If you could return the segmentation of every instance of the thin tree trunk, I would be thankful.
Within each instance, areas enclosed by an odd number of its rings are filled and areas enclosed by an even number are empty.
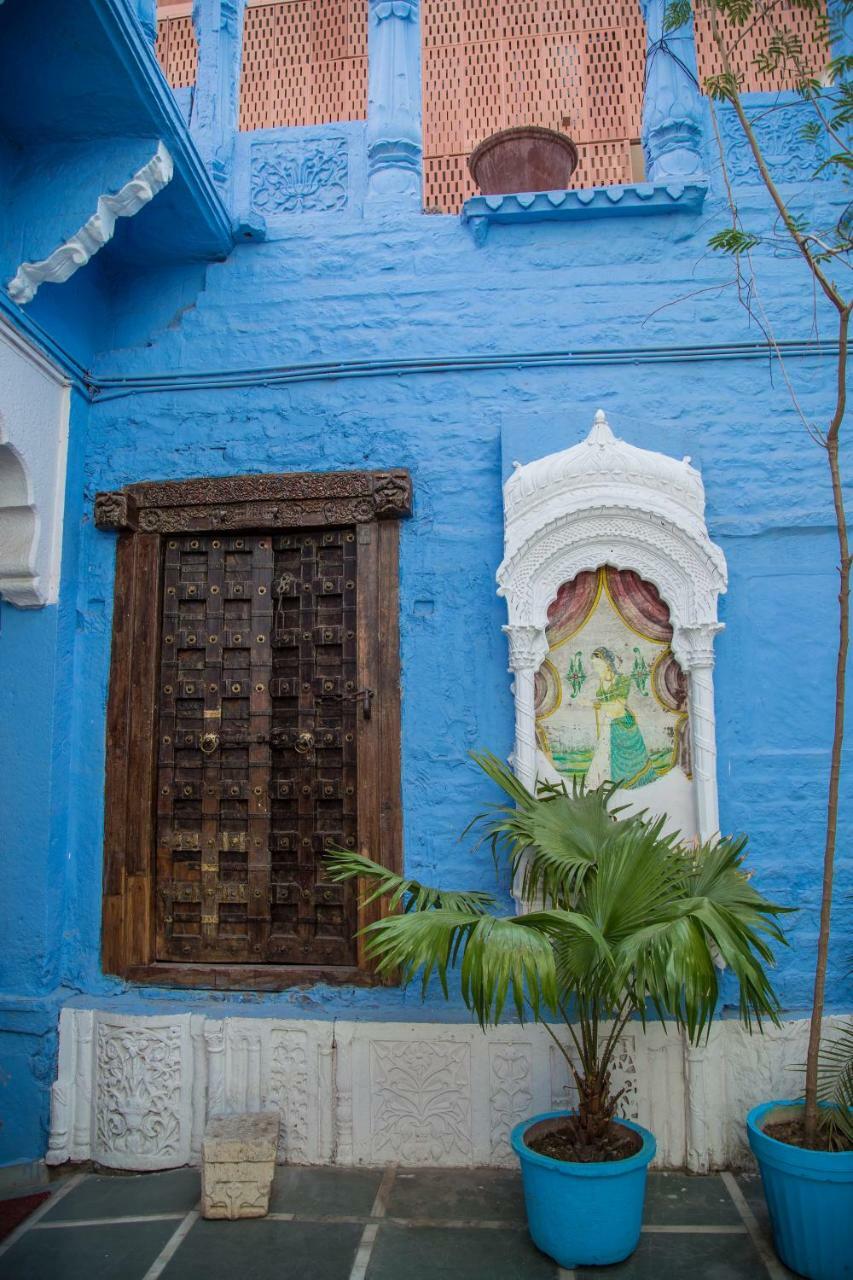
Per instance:
[[[817,1095],[818,1069],[829,945],[846,702],[846,678],[848,657],[851,559],[840,468],[839,437],[846,409],[846,367],[851,304],[845,302],[841,292],[816,259],[785,203],[771,175],[751,123],[744,109],[732,69],[730,53],[717,22],[717,1],[711,0],[709,7],[712,36],[734,87],[730,99],[764,184],[786,228],[818,285],[839,314],[839,345],[835,410],[824,442],[830,471],[839,548],[839,593],[838,642],[835,679],[835,710],[827,808],[819,932],[805,1081],[804,1139],[806,1146],[813,1147],[817,1141],[818,1115]]]
[[[817,1089],[819,1056],[830,932],[832,898],[846,701],[846,680],[849,643],[849,620],[851,560],[839,458],[839,434],[846,406],[846,366],[850,309],[846,308],[840,314],[839,331],[838,385],[835,413],[827,435],[826,446],[831,478],[839,547],[839,625],[836,667],[836,690],[834,728],[831,756],[819,935],[806,1070],[805,1095],[805,1141],[807,1146],[815,1146],[818,1123]]]

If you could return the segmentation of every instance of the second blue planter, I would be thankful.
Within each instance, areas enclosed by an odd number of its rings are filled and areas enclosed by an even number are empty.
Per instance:
[[[657,1151],[654,1136],[639,1125],[620,1118],[619,1122],[642,1136],[642,1149],[627,1159],[608,1162],[584,1163],[566,1162],[536,1153],[525,1144],[525,1135],[542,1122],[567,1119],[571,1113],[558,1111],[540,1114],[516,1126],[511,1135],[511,1143],[520,1160],[529,1230],[534,1244],[566,1270],[579,1265],[608,1265],[624,1260],[636,1249],[640,1236],[648,1166]]]
[[[776,1140],[762,1130],[766,1123],[799,1117],[802,1112],[802,1102],[768,1102],[753,1108],[747,1118],[748,1140],[759,1164],[777,1252],[788,1268],[809,1280],[840,1280],[844,1277],[853,1277],[853,1152],[840,1153],[804,1149]]]

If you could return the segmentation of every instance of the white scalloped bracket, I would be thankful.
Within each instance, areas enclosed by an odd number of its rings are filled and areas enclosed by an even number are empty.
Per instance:
[[[78,231],[43,260],[22,263],[6,287],[9,295],[19,306],[31,302],[42,282],[62,283],[88,262],[114,235],[117,217],[132,217],[172,180],[174,169],[171,155],[163,143],[159,142],[155,153],[118,192],[98,197],[96,212]]]
[[[714,637],[722,628],[717,619],[717,599],[728,583],[724,553],[710,540],[705,522],[705,496],[701,477],[688,458],[680,460],[626,443],[614,436],[603,410],[598,410],[589,436],[575,446],[516,468],[504,485],[505,553],[496,578],[508,607],[508,636],[516,706],[516,735],[513,762],[517,774],[528,787],[534,786],[539,767],[535,723],[534,677],[548,650],[546,631],[548,607],[560,586],[580,573],[606,565],[632,570],[655,585],[669,608],[673,631],[672,650],[688,677],[694,791],[698,834],[706,840],[718,831],[718,811],[713,677]]]

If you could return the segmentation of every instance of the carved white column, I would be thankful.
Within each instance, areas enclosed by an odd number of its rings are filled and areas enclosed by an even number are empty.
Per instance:
[[[352,1052],[352,1030],[339,1023],[335,1027],[334,1053],[335,1057],[335,1163],[343,1165],[353,1164],[353,1083]]]
[[[421,201],[421,109],[419,0],[370,0],[368,53],[369,67],[367,140],[368,146],[368,199],[419,210]]]
[[[534,789],[537,771],[537,749],[535,727],[535,676],[547,652],[547,641],[543,629],[533,626],[510,625],[502,627],[509,640],[509,670],[514,674],[515,718],[515,744],[511,763],[516,776],[530,790]]]
[[[642,141],[646,164],[646,174],[649,181],[660,182],[695,179],[703,173],[704,163],[702,151],[704,109],[698,81],[692,16],[676,30],[664,34],[664,23],[667,0],[640,0],[647,31],[647,52],[642,125]]]
[[[537,772],[537,752],[535,710],[535,676],[547,652],[547,640],[543,629],[535,626],[510,624],[503,627],[509,643],[509,669],[514,675],[513,691],[515,700],[515,731],[514,748],[510,762],[517,777],[529,791],[535,791]],[[523,872],[520,868],[511,887],[517,913],[526,910],[530,906],[523,901],[522,890]]]
[[[207,1050],[208,1091],[207,1108],[208,1117],[226,1113],[225,1082],[225,1025],[223,1021],[205,1021],[204,1034]]]
[[[57,1080],[51,1085],[51,1112],[49,1144],[45,1159],[47,1165],[58,1165],[71,1158],[72,1152],[74,1112],[77,1095],[77,1082],[76,1011],[66,1008],[61,1011],[59,1023],[59,1045],[57,1069]]]
[[[200,1163],[203,1137],[206,1124],[207,1061],[205,1037],[205,1018],[201,1015],[192,1015],[190,1020],[192,1052],[192,1119],[190,1145],[192,1163]]]
[[[330,1163],[333,1156],[335,1125],[334,1060],[335,1049],[333,1043],[318,1045],[318,1068],[317,1083],[319,1106],[318,1157],[321,1163]]]
[[[94,1013],[89,1010],[80,1010],[76,1016],[76,1055],[74,1121],[73,1127],[72,1158],[84,1159],[90,1158],[92,1150],[92,1124],[94,1077],[93,1047]]]
[[[724,1165],[726,1161],[723,1128],[726,1106],[725,1078],[722,1069],[722,1049],[725,1024],[717,1022],[712,1026],[708,1039],[695,1046],[684,1039],[684,1071],[687,1108],[686,1161],[688,1170],[695,1173],[707,1173]]]
[[[674,642],[678,658],[688,675],[689,716],[691,728],[692,765],[695,782],[698,833],[702,841],[707,841],[719,833],[714,692],[713,680],[714,658],[714,637],[722,628],[722,624],[707,624],[701,626],[680,628]]]

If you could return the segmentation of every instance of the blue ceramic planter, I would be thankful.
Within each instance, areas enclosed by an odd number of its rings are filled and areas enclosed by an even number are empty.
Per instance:
[[[765,1123],[785,1120],[802,1107],[802,1102],[768,1102],[753,1108],[747,1118],[749,1144],[759,1164],[777,1252],[787,1267],[810,1280],[838,1280],[853,1276],[853,1153],[832,1153],[801,1149],[779,1141],[765,1134],[762,1127]]]
[[[564,1268],[570,1269],[578,1265],[606,1265],[624,1260],[636,1249],[640,1237],[648,1165],[657,1150],[653,1134],[633,1122],[620,1119],[620,1123],[634,1130],[642,1137],[643,1145],[637,1154],[625,1160],[590,1164],[560,1161],[537,1153],[526,1146],[524,1139],[534,1128],[550,1121],[564,1120],[571,1112],[556,1111],[538,1115],[516,1126],[511,1135],[511,1143],[520,1160],[529,1230],[535,1245]]]

